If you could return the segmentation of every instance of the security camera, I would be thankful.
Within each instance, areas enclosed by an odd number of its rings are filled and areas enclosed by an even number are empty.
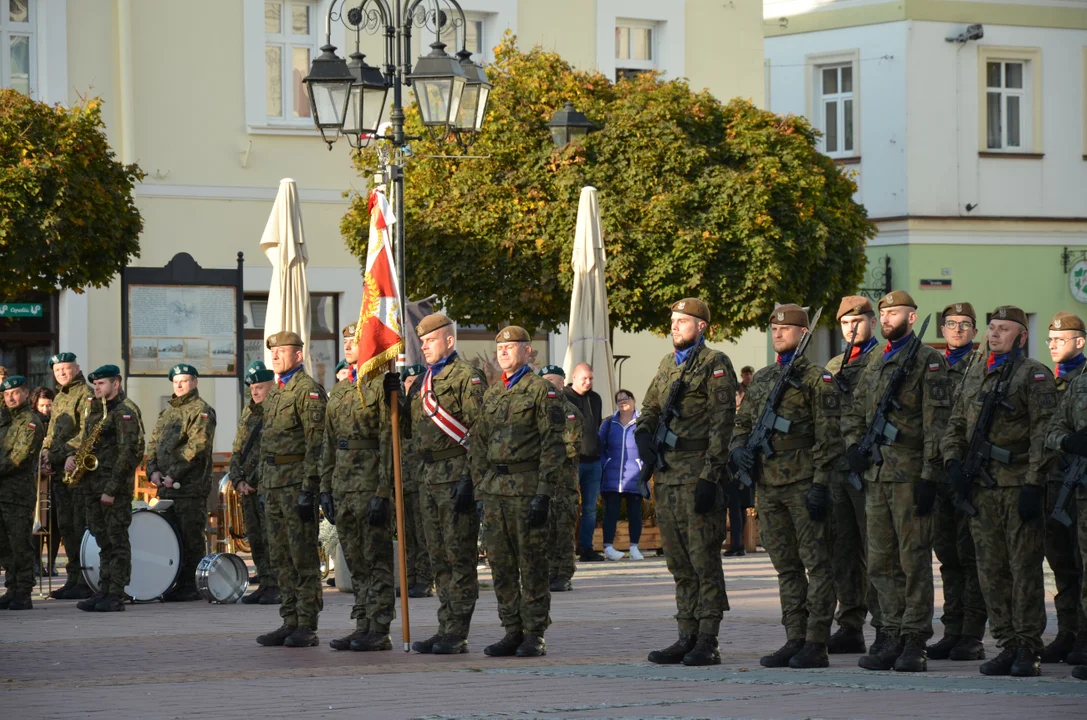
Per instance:
[[[965,43],[972,40],[981,40],[984,36],[983,24],[971,24],[962,33],[945,39],[949,42]]]

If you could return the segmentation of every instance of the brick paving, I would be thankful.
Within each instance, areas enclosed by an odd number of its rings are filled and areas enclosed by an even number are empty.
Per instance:
[[[73,601],[36,600],[33,612],[0,612],[0,718],[187,718],[199,714],[238,718],[332,717],[515,720],[534,718],[869,718],[928,717],[1064,719],[1087,716],[1087,683],[1071,679],[1068,666],[1043,666],[1043,677],[1030,679],[988,678],[977,673],[977,663],[931,662],[926,674],[867,673],[856,667],[856,656],[831,656],[831,669],[814,671],[767,670],[758,666],[758,657],[782,644],[775,575],[764,552],[724,561],[732,609],[722,629],[722,665],[710,668],[658,667],[645,662],[646,651],[671,643],[675,634],[673,586],[662,560],[580,565],[573,592],[554,595],[547,657],[531,660],[486,658],[481,648],[501,636],[492,590],[482,589],[467,655],[448,657],[421,656],[397,650],[375,654],[334,652],[326,641],[350,631],[350,596],[329,589],[321,619],[321,647],[308,649],[260,648],[254,636],[280,625],[276,607],[195,603],[135,605],[123,613],[103,615],[78,612]],[[410,600],[414,638],[434,633],[435,598]],[[394,647],[399,648],[400,621],[393,626]]]

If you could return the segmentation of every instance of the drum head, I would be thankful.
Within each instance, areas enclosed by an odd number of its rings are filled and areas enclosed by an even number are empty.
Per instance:
[[[99,589],[98,583],[100,576],[99,568],[100,550],[95,538],[87,528],[83,535],[79,556],[82,567],[83,576],[92,592],[97,593]]]
[[[245,594],[249,584],[248,568],[243,560],[237,555],[228,553],[218,553],[204,557],[199,564],[196,573],[197,588],[203,597],[210,602],[224,603],[235,603]]]
[[[129,530],[132,558],[131,580],[125,591],[136,601],[156,600],[172,588],[180,572],[181,546],[174,528],[160,515],[152,511],[136,511],[133,515]]]

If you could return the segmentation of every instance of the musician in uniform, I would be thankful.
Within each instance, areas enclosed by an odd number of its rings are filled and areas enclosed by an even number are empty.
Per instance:
[[[736,418],[729,459],[731,467],[745,471],[758,479],[757,504],[761,539],[778,574],[780,602],[787,641],[781,648],[759,660],[765,667],[816,668],[829,666],[827,646],[835,599],[827,532],[831,500],[830,488],[836,459],[841,452],[840,395],[830,373],[796,352],[809,326],[808,312],[796,304],[778,305],[770,316],[770,329],[777,362],[755,373]],[[747,447],[748,436],[756,430],[778,378],[790,362],[796,385],[789,384],[773,412],[792,423],[786,433],[775,432],[770,440],[774,453],[770,458]]]
[[[182,548],[182,559],[177,585],[163,596],[165,602],[183,602],[199,600],[201,596],[196,587],[196,569],[206,552],[205,528],[207,521],[206,500],[211,490],[212,455],[216,421],[215,410],[199,395],[199,372],[189,364],[178,364],[169,369],[168,378],[173,386],[173,395],[160,414],[147,446],[147,475],[159,498],[173,502],[162,514],[178,530]]]
[[[62,587],[51,592],[50,597],[57,599],[86,599],[92,595],[84,577],[79,557],[83,533],[86,525],[85,512],[86,503],[79,489],[66,486],[62,481],[63,476],[62,467],[69,453],[68,444],[81,430],[87,399],[94,397],[72,352],[61,352],[51,357],[49,363],[56,382],[56,394],[42,453],[43,474],[52,477],[52,501],[56,507],[59,533],[65,546],[67,579]]]
[[[653,475],[657,517],[667,566],[674,579],[677,609],[678,639],[670,647],[649,653],[648,661],[660,664],[710,665],[720,663],[718,636],[723,613],[729,608],[720,554],[726,531],[725,516],[726,504],[722,482],[725,478],[729,443],[736,411],[735,399],[737,379],[729,356],[706,347],[704,335],[711,318],[707,304],[698,298],[686,298],[671,305],[671,333],[674,351],[663,358],[645,396],[636,425],[635,438],[643,464],[654,467],[659,457],[653,440],[661,423],[667,423],[667,430],[677,436],[674,447],[662,449],[663,468]],[[678,406],[666,407],[673,388],[677,388]],[[679,412],[673,418],[664,414],[665,410]]]
[[[0,385],[4,398],[4,405],[10,416],[10,425],[0,441],[0,565],[6,569],[4,596],[0,596],[0,609],[21,610],[32,609],[31,590],[34,584],[34,562],[36,551],[33,539],[33,524],[38,496],[37,480],[39,455],[46,431],[43,422],[28,404],[30,389],[24,376],[14,375],[5,378]]]
[[[980,671],[987,675],[1035,676],[1040,673],[1041,636],[1046,624],[1045,597],[1043,574],[1043,488],[1052,458],[1045,446],[1047,425],[1057,405],[1056,387],[1050,369],[1022,352],[1028,337],[1026,312],[1014,306],[1000,306],[992,313],[988,333],[989,356],[974,363],[966,375],[940,447],[957,501],[971,500],[978,514],[971,519],[971,530],[975,543],[979,578],[989,616],[990,632],[1002,650],[998,656],[981,664]],[[964,473],[964,464],[973,462],[970,456],[971,443],[979,432],[978,440],[986,440],[1009,454],[1007,464],[993,457],[982,461],[995,486],[987,487],[981,474],[972,478]],[[979,415],[999,400],[989,429],[978,428]]]
[[[436,313],[422,319],[416,327],[427,369],[422,378],[416,382],[421,391],[411,399],[412,442],[422,461],[420,488],[426,541],[439,602],[437,633],[428,639],[413,643],[412,649],[418,653],[458,654],[468,652],[467,641],[478,595],[477,574],[479,523],[475,500],[476,483],[483,478],[483,467],[474,467],[474,458],[486,456],[488,436],[476,432],[487,383],[483,375],[456,352],[456,340],[453,323],[444,314]],[[497,595],[499,570],[495,570]]]
[[[266,346],[270,350],[277,386],[265,401],[264,415],[265,421],[260,441],[261,469],[260,485],[265,502],[269,551],[272,564],[278,573],[278,584],[281,595],[280,615],[283,620],[282,627],[258,637],[257,642],[263,646],[309,647],[318,645],[317,627],[319,613],[323,606],[320,582],[320,563],[318,553],[317,495],[320,485],[319,465],[324,444],[324,427],[327,398],[323,388],[303,369],[303,341],[295,332],[282,331],[267,337]]]
[[[244,381],[250,390],[250,401],[242,413],[233,446],[229,474],[235,490],[241,497],[243,515],[247,531],[246,535],[256,569],[259,587],[239,601],[245,604],[277,605],[281,603],[277,574],[271,564],[268,552],[266,520],[260,485],[261,468],[260,443],[264,420],[264,401],[274,386],[275,375],[261,360],[254,360],[247,368]]]
[[[433,593],[433,579],[430,566],[429,552],[425,538],[425,527],[421,487],[424,461],[417,451],[415,439],[410,436],[410,427],[404,435],[404,450],[402,460],[402,476],[404,512],[405,546],[408,592],[410,598],[432,597]],[[412,404],[419,393],[422,379],[426,372],[426,366],[417,364],[405,367],[401,372],[403,387],[402,394],[405,418],[410,426]]]
[[[129,584],[131,572],[131,550],[128,531],[131,521],[135,471],[144,458],[145,436],[140,409],[123,392],[120,369],[114,365],[103,365],[89,375],[95,397],[86,399],[82,425],[78,435],[69,442],[69,454],[64,465],[65,473],[77,473],[77,466],[86,467],[83,460],[92,456],[97,459],[97,469],[85,471],[78,485],[85,500],[87,524],[100,549],[98,593],[77,603],[79,610],[103,612],[125,611],[125,587]]]
[[[576,569],[575,559],[577,542],[576,531],[579,515],[578,503],[580,490],[579,475],[580,453],[584,429],[584,416],[563,391],[565,384],[565,372],[560,366],[546,365],[538,373],[559,391],[564,403],[566,422],[563,435],[566,451],[566,466],[570,471],[563,475],[564,482],[557,484],[549,512],[549,524],[552,534],[549,551],[549,586],[551,592],[563,592],[572,590],[572,577]]]

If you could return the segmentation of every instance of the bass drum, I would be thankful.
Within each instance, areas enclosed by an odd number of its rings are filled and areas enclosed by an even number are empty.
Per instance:
[[[202,597],[210,603],[228,604],[237,602],[247,591],[249,584],[249,576],[247,564],[237,555],[229,553],[216,553],[202,558],[196,569],[196,586]]]
[[[126,594],[137,602],[150,602],[158,599],[172,588],[176,582],[180,571],[181,547],[177,533],[171,524],[159,514],[153,511],[140,509],[133,512],[129,533],[132,561],[130,581],[125,588]],[[84,577],[92,591],[99,592],[100,566],[100,548],[94,536],[86,530],[81,544],[80,555]]]

